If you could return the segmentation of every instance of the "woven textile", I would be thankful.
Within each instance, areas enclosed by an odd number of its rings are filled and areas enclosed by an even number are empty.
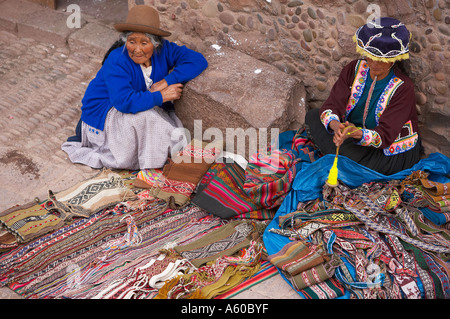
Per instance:
[[[31,202],[20,206],[11,207],[0,214],[0,221],[4,229],[15,236],[17,243],[23,243],[29,241],[41,235],[54,230],[64,225],[64,220],[60,218],[57,214],[53,214],[49,212],[39,204],[35,202]],[[11,244],[11,239],[7,237],[2,236],[2,245]]]
[[[301,167],[304,162],[312,162],[319,158],[319,152],[308,137],[305,130],[302,128],[297,131],[290,131],[281,133],[276,142],[268,146],[268,148],[257,152],[250,157],[245,174],[245,182],[243,186],[244,190],[255,203],[267,209],[277,208],[281,204],[291,187],[292,182],[295,177],[296,173]]]
[[[450,236],[446,231],[426,222],[420,206],[416,208],[409,205],[423,205],[423,201],[418,201],[416,196],[424,196],[419,192],[413,192],[412,178],[387,182],[368,182],[352,190],[342,183],[337,187],[324,186],[322,204],[318,205],[316,200],[296,205],[303,210],[286,214],[278,219],[281,229],[274,232],[296,240],[287,244],[278,252],[269,257],[296,289],[304,295],[321,298],[326,295],[311,294],[311,290],[319,293],[318,285],[334,280],[340,283],[352,297],[365,299],[384,298],[418,299],[423,298],[448,298],[449,276],[448,263],[450,252]],[[323,262],[303,270],[300,274],[288,273],[286,264],[293,259],[297,262],[300,258],[287,258],[295,252],[300,255],[311,242],[326,246],[327,253],[338,258],[334,264]],[[307,234],[303,234],[304,225],[311,225],[311,221],[318,222],[325,226],[311,228]],[[358,219],[360,223],[349,223],[351,214]],[[415,193],[414,199],[410,193]],[[307,256],[305,252],[301,257]]]
[[[91,298],[118,278],[126,277],[137,267],[149,262],[163,246],[171,242],[187,242],[191,239],[200,236],[221,225],[220,219],[210,217],[202,210],[194,206],[187,207],[182,210],[165,210],[168,204],[154,200],[136,210],[130,209],[128,205],[121,204],[109,210],[103,210],[86,219],[81,219],[60,229],[56,232],[40,238],[2,256],[0,260],[1,270],[1,282],[8,285],[26,298],[34,297],[41,298],[59,298],[63,296],[73,298]],[[133,228],[123,219],[128,213],[132,216],[140,237],[136,244],[127,245],[127,240]]]
[[[268,257],[270,262],[291,276],[294,276],[305,271],[321,264],[329,260],[329,258],[320,247],[314,246],[307,246],[304,242],[299,241],[288,244],[279,252]]]
[[[214,144],[209,144],[193,140],[183,150],[174,155],[164,167],[163,170],[161,181],[152,187],[151,192],[153,196],[164,200],[168,202],[172,199],[176,205],[181,206],[185,205],[189,200],[197,185],[203,177],[220,152],[221,148]]]
[[[188,259],[194,266],[199,267],[204,264],[225,255],[231,255],[241,249],[250,246],[250,235],[254,230],[253,226],[244,221],[231,221],[230,223],[206,235],[194,242],[186,245],[178,245],[173,249],[184,258]]]
[[[51,283],[60,276],[67,276],[66,270],[68,266],[86,262],[101,261],[107,254],[106,250],[109,242],[119,240],[127,231],[127,224],[122,221],[123,215],[111,214],[112,210],[103,210],[86,219],[80,219],[69,225],[65,226],[50,234],[39,238],[1,257],[2,281],[6,283],[12,283],[21,288],[19,292],[32,291],[47,284]],[[139,225],[146,220],[150,220],[162,212],[157,208],[166,206],[158,205],[152,213],[142,214],[138,216],[134,215],[135,222]]]
[[[157,186],[162,179],[162,170],[160,169],[146,169],[139,171],[139,172],[136,177],[135,183],[133,184],[137,187],[142,188],[151,188]]]
[[[296,172],[304,162],[311,162],[319,157],[318,152],[308,138],[304,129],[297,131],[288,131],[279,135],[276,143],[269,145],[267,149],[260,150],[251,156],[250,160],[245,169],[236,163],[230,162],[213,165],[200,183],[197,193],[191,201],[206,210],[223,218],[237,218],[272,219],[275,212],[289,191],[291,183],[295,176]]]
[[[279,269],[291,283],[294,289],[302,291],[308,287],[311,292],[315,292],[316,298],[327,299],[338,297],[338,291],[343,291],[342,287],[339,289],[332,289],[334,283],[329,281],[334,273],[334,269],[342,263],[334,254],[331,259],[322,248],[318,246],[305,243],[301,241],[294,241],[285,245],[278,253],[270,255],[268,259],[271,263]]]
[[[178,259],[177,257],[169,254],[160,254],[160,255],[152,259],[146,264],[136,268],[132,273],[125,277],[120,278],[112,282],[109,286],[102,290],[92,297],[92,299],[139,299],[147,296],[153,292],[154,293],[164,286],[165,281],[171,279],[187,268],[185,265],[185,260]]]
[[[307,299],[333,299],[344,296],[345,292],[344,288],[340,282],[334,278],[330,278],[330,279],[323,281],[300,290],[303,296]]]
[[[250,288],[275,275],[278,274],[277,268],[268,261],[265,260],[261,262],[260,270],[252,276],[243,282],[223,293],[215,297],[215,299],[229,299],[237,295],[243,291]]]
[[[216,218],[212,218],[203,211],[190,205],[180,210],[169,210],[142,226],[139,231],[142,237],[142,242],[139,246],[120,251],[116,255],[96,266],[88,265],[80,269],[80,277],[88,279],[83,281],[69,291],[65,292],[64,296],[72,298],[152,298],[156,295],[164,280],[169,279],[185,268],[185,260],[171,256],[164,258],[165,254],[160,251],[166,247],[171,247],[177,243],[187,243],[198,238],[220,226],[222,222]]]
[[[295,289],[300,290],[316,285],[319,285],[329,279],[334,275],[334,270],[337,265],[333,265],[321,263],[322,264],[310,268],[296,275],[289,277],[289,279]]]
[[[450,183],[442,183],[431,181],[423,177],[420,181],[425,197],[433,210],[444,213],[450,212]]]
[[[260,268],[261,254],[264,246],[258,241],[251,241],[247,248],[241,249],[239,254],[232,256],[223,255],[205,264],[191,272],[177,277],[167,282],[160,290],[155,298],[160,299],[211,299],[226,293],[235,288],[247,278],[251,277],[257,273]]]
[[[92,178],[86,180],[64,191],[59,192],[55,194],[50,190],[48,199],[38,203],[32,202],[19,206],[12,207],[1,213],[0,214],[0,222],[4,229],[13,234],[19,243],[23,243],[55,230],[61,227],[66,223],[71,221],[73,217],[87,217],[101,209],[136,196],[130,190],[134,176],[133,172],[127,171],[116,171],[104,170]],[[10,238],[2,237],[2,245],[12,245]]]
[[[136,195],[125,185],[124,181],[120,175],[110,170],[105,169],[94,177],[80,183],[64,191],[54,194],[50,190],[49,201],[43,206],[49,210],[57,209],[60,214],[69,214],[64,220],[73,216],[88,217],[95,212],[121,202],[136,198]]]
[[[18,246],[17,240],[13,234],[7,231],[0,231],[0,253],[11,250],[12,249]]]
[[[243,190],[243,186],[245,179],[245,171],[241,166],[236,163],[215,163],[210,168],[200,183],[197,192],[191,202],[213,214],[222,218],[241,218],[264,219],[269,219],[273,218],[274,214],[273,210],[264,209],[261,205],[257,205]]]

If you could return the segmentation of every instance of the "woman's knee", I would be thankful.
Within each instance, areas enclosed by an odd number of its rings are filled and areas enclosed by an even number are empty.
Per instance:
[[[305,123],[308,125],[310,125],[315,122],[319,120],[320,120],[319,115],[319,110],[320,109],[316,108],[308,111],[305,117]]]

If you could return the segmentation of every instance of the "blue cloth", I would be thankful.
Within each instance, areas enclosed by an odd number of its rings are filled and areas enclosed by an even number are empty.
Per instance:
[[[426,218],[436,225],[440,226],[441,225],[445,224],[447,221],[444,214],[437,212],[432,211],[432,210],[427,207],[423,207],[425,208],[419,208],[419,209],[423,214]]]
[[[303,163],[301,170],[297,172],[291,190],[282,203],[273,219],[266,229],[263,235],[264,244],[269,255],[279,252],[286,244],[290,242],[289,238],[270,232],[270,228],[279,229],[279,217],[295,211],[298,203],[322,197],[322,189],[328,177],[329,171],[333,164],[335,155],[329,154],[311,163]],[[343,156],[339,156],[338,163],[338,179],[351,188],[355,188],[365,183],[376,181],[385,181],[405,178],[415,171],[421,170],[429,173],[428,179],[438,182],[445,183],[450,182],[450,159],[444,155],[439,153],[433,153],[410,168],[388,176],[377,172],[363,166]],[[281,274],[284,279],[292,286],[288,280]],[[342,298],[349,298],[348,293]]]
[[[87,124],[103,131],[107,113],[113,105],[120,112],[133,114],[163,105],[163,100],[160,92],[151,92],[147,90],[143,74],[140,65],[135,63],[129,56],[125,45],[112,51],[94,79],[89,83],[82,101],[82,111],[81,120]],[[154,84],[165,78],[168,85],[179,83],[185,83],[199,75],[207,67],[208,63],[202,54],[164,39],[162,47],[155,51],[151,58],[152,69],[151,78]]]

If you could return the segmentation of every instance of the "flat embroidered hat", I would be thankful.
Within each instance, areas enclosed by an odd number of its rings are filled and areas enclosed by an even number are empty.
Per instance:
[[[146,5],[136,5],[129,10],[126,22],[124,23],[118,23],[114,25],[115,29],[120,32],[130,31],[134,32],[138,32],[147,33],[159,36],[169,36],[172,34],[170,32],[162,30],[160,27],[160,22],[159,15],[156,9]]]
[[[369,22],[357,29],[353,39],[356,43],[356,51],[364,56],[376,61],[389,62],[393,62],[410,58],[409,57],[409,45],[410,33],[405,26],[405,25],[395,18],[387,17],[383,17],[379,19]]]

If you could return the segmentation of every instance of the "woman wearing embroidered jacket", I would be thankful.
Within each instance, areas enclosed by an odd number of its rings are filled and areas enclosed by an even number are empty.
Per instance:
[[[339,145],[339,154],[347,157],[386,176],[411,167],[421,159],[421,145],[418,133],[418,120],[413,82],[397,67],[398,62],[409,58],[408,44],[410,36],[409,32],[401,22],[395,19],[386,17],[376,22],[370,22],[358,29],[354,37],[357,51],[366,58],[353,61],[343,68],[327,99],[321,108],[308,112],[305,123],[310,136],[323,154],[334,154]]]
[[[179,46],[163,38],[172,34],[161,29],[158,12],[154,8],[144,5],[138,5],[129,10],[126,23],[115,24],[116,31],[122,32],[121,39],[114,44],[105,57],[102,67],[89,85],[82,100],[81,119],[76,129],[77,135],[68,139],[61,147],[67,153],[72,162],[85,164],[94,168],[146,169],[162,167],[171,153],[184,146],[187,142],[181,122],[175,114],[172,101],[180,99],[183,88],[183,84],[199,75],[207,66],[207,62],[203,55],[184,46]]]

